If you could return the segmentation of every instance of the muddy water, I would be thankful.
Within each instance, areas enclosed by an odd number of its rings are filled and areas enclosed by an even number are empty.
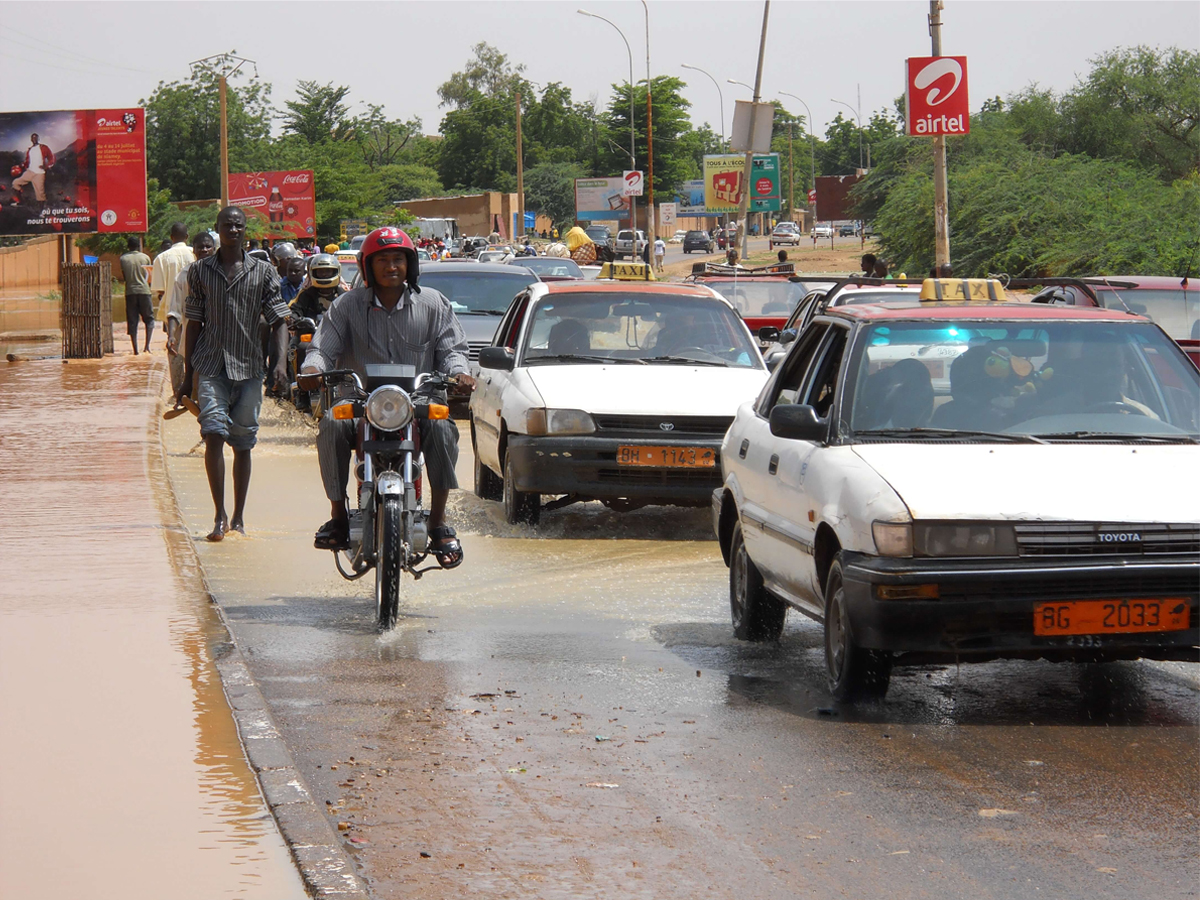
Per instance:
[[[0,896],[18,898],[298,898],[306,896],[244,756],[208,649],[220,637],[212,608],[194,586],[180,579],[170,557],[182,536],[162,527],[169,502],[153,423],[162,376],[163,356],[79,362],[0,362],[0,501],[6,526],[0,530],[0,876]]]

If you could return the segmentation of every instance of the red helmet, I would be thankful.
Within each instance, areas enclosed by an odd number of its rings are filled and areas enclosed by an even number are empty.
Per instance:
[[[407,281],[413,292],[419,292],[418,281],[419,270],[416,249],[409,235],[399,227],[385,226],[374,230],[367,235],[359,251],[359,270],[366,286],[371,287],[371,276],[370,257],[376,253],[386,249],[399,249],[405,251],[407,258]]]

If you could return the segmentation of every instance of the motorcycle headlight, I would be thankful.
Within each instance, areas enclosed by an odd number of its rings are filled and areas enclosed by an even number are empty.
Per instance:
[[[394,385],[384,385],[374,390],[366,402],[365,413],[367,420],[377,429],[390,432],[399,430],[407,425],[413,418],[413,406],[410,398],[404,390]]]
[[[530,435],[592,434],[596,429],[593,419],[587,412],[576,409],[559,409],[536,408],[526,411],[526,433]]]
[[[934,557],[1016,556],[1017,552],[1014,529],[1007,524],[935,522],[917,524],[914,529],[914,540],[916,555]]]

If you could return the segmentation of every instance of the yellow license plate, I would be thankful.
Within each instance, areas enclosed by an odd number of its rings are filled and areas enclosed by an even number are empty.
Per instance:
[[[1042,602],[1034,604],[1034,634],[1043,636],[1066,635],[1087,635],[1174,631],[1187,629],[1189,622],[1189,603],[1181,598],[1166,599],[1126,600],[1101,600]]]
[[[708,468],[715,466],[715,451],[711,449],[682,447],[656,446],[632,446],[624,445],[617,448],[617,464],[625,466]]]

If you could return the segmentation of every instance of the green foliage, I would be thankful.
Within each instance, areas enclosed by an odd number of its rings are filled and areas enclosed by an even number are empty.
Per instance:
[[[438,89],[441,106],[463,107],[474,103],[477,95],[492,96],[511,89],[514,82],[518,81],[525,68],[523,64],[513,66],[506,55],[485,42],[480,42],[472,48],[473,56],[462,71],[453,73]]]
[[[332,82],[321,86],[314,81],[303,81],[298,82],[297,99],[285,102],[284,131],[302,137],[313,145],[329,139],[344,140],[350,135],[352,126],[348,118],[348,107],[342,102],[349,93],[351,88],[344,86],[334,87]]]
[[[683,81],[670,75],[652,78],[652,115],[654,159],[654,190],[657,197],[673,196],[683,181],[700,176],[701,172],[696,156],[702,157],[701,140],[695,137],[687,111],[691,105],[682,95]],[[629,167],[630,105],[629,84],[613,84],[613,95],[604,118],[608,133],[606,147],[601,148],[601,163],[609,173],[618,173]],[[640,82],[633,90],[635,146],[638,168],[647,171],[647,142],[646,89],[645,82]]]
[[[587,175],[583,167],[575,163],[557,163],[551,162],[538,165],[524,172],[525,207],[537,211],[549,217],[562,234],[575,223],[575,203],[574,180]]]

